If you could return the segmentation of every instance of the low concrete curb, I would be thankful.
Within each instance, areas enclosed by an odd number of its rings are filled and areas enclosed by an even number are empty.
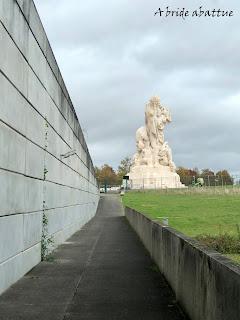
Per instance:
[[[196,241],[171,228],[161,225],[159,221],[153,220],[141,213],[127,207],[125,210],[125,214],[130,224],[139,236],[155,262],[173,289],[179,302],[192,320],[240,320],[240,267],[230,260],[215,251],[211,251],[203,247]]]

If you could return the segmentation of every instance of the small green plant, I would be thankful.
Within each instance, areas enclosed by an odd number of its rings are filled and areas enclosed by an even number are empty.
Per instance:
[[[41,257],[42,261],[48,260],[48,257],[50,252],[50,248],[53,244],[54,242],[52,236],[49,236],[48,231],[48,219],[45,210],[46,209],[45,204],[45,200],[44,202],[43,211],[42,226],[42,230],[41,249]]]
[[[46,176],[47,176],[48,171],[44,166],[44,180],[46,180]]]
[[[226,233],[222,234],[220,234],[215,236],[213,235],[201,235],[195,238],[200,242],[208,247],[217,251],[224,254],[240,254],[240,238],[231,235]]]
[[[158,266],[156,264],[153,264],[150,266],[150,270],[155,271],[153,272],[159,273],[160,272]]]
[[[44,261],[49,261],[49,255],[50,253],[49,248],[53,243],[52,237],[49,238],[49,237],[42,235],[41,248],[41,260]]]

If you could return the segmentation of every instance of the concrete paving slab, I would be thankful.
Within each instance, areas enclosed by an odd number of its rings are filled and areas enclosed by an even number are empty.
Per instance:
[[[44,262],[40,264],[8,290],[0,298],[0,320],[26,320],[30,319],[49,320],[79,320],[83,319],[100,320],[131,320],[155,320],[159,319],[170,320],[180,320],[187,319],[177,305],[172,291],[152,261],[149,255],[123,215],[123,209],[118,195],[106,195],[101,198],[96,216],[81,230],[75,234],[65,243],[58,248],[54,253],[52,262]]]

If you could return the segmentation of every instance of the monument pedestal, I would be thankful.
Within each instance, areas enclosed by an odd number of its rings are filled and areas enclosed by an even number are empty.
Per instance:
[[[160,165],[156,166],[142,165],[137,166],[133,166],[128,174],[129,178],[129,185],[131,189],[154,189],[179,188],[183,188],[186,186],[181,183],[179,175],[176,173],[171,171],[169,167]]]

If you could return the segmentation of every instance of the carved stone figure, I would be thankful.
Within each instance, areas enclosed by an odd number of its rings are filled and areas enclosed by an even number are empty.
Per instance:
[[[167,142],[165,142],[162,147],[159,151],[159,161],[160,165],[167,166],[169,166],[171,171],[174,172],[176,171],[176,167],[172,159],[172,152]]]
[[[171,117],[169,111],[163,106],[161,106],[159,97],[152,97],[147,105],[146,104],[145,119],[146,129],[148,134],[150,145],[153,149],[164,143],[164,136],[163,131],[166,124],[166,123],[171,122]]]
[[[130,181],[131,179],[133,188],[139,185],[139,181],[144,180],[144,187],[150,188],[153,186],[151,181],[155,180],[155,186],[162,187],[181,187],[185,186],[181,184],[180,179],[176,172],[176,167],[173,161],[171,149],[166,141],[164,141],[164,129],[166,124],[171,122],[171,116],[169,110],[165,107],[161,105],[159,97],[155,96],[150,99],[146,106],[145,115],[145,126],[138,129],[136,133],[136,144],[137,152],[133,158],[133,163],[129,175]]]

